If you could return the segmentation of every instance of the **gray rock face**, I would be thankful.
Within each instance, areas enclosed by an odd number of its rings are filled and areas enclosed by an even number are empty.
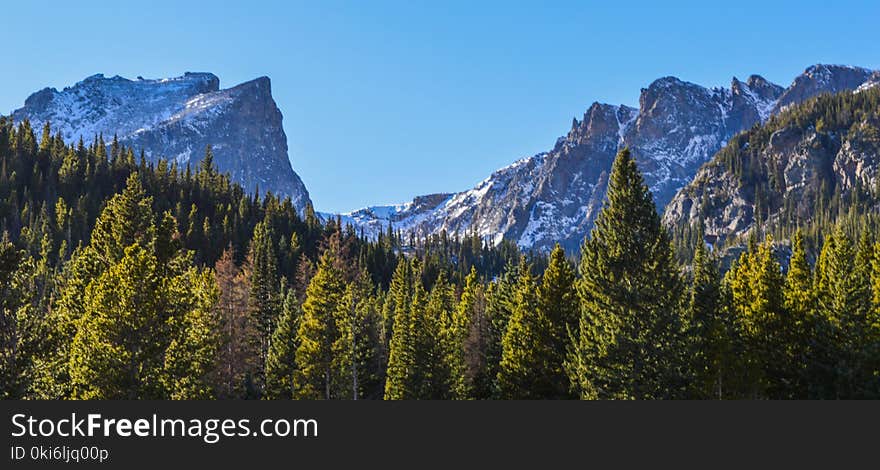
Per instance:
[[[772,224],[780,219],[786,210],[792,211],[798,220],[810,220],[815,214],[815,201],[822,185],[840,192],[845,199],[856,188],[876,188],[880,177],[880,145],[876,137],[880,124],[873,119],[849,122],[844,120],[853,118],[854,114],[841,116],[850,131],[819,131],[815,123],[800,124],[784,120],[780,121],[779,128],[773,127],[769,140],[760,148],[748,148],[750,138],[739,139],[738,146],[725,149],[725,153],[737,150],[739,156],[751,151],[759,165],[758,176],[744,181],[719,157],[701,167],[691,182],[675,196],[666,208],[663,220],[669,227],[685,227],[701,220],[707,236],[719,242],[736,241],[737,237],[744,237],[756,224],[756,208],[763,199],[762,221]],[[866,83],[848,82],[860,94],[875,86],[877,74],[865,74]],[[762,178],[769,180],[772,175],[773,185],[762,182]],[[840,69],[849,74],[852,69]],[[761,188],[766,188],[758,198]]]
[[[855,89],[869,80],[873,71],[860,67],[818,64],[809,67],[799,76],[793,82],[780,97],[774,109],[777,112],[789,105],[799,103],[823,93],[835,93]]]
[[[391,224],[397,229],[422,235],[442,231],[465,233],[475,231],[495,244],[506,238],[525,248],[549,250],[557,240],[568,250],[576,249],[591,229],[604,200],[611,166],[618,149],[631,148],[660,209],[664,207],[677,190],[689,182],[697,169],[725,144],[732,135],[768,118],[783,89],[753,74],[745,83],[734,78],[730,89],[709,89],[671,77],[661,78],[642,90],[638,110],[627,106],[593,103],[580,120],[575,119],[569,132],[558,140],[550,151],[523,159],[494,173],[471,190],[435,199],[436,204],[420,205],[413,203],[364,209],[345,215],[344,219],[372,234]]]
[[[734,77],[730,89],[709,89],[671,77],[659,79],[641,93],[639,115],[634,125],[625,133],[623,144],[631,149],[655,198],[658,208],[662,209],[680,188],[689,182],[697,170],[735,134],[767,119],[771,108],[782,91],[781,87],[771,84],[759,76],[752,75],[745,84]]]
[[[809,66],[787,89],[752,74],[745,82],[734,78],[729,89],[707,88],[672,77],[659,78],[641,92],[638,109],[595,102],[550,151],[526,158],[496,172],[467,192],[431,196],[426,205],[421,197],[408,204],[367,208],[347,214],[343,218],[373,235],[390,224],[397,229],[422,235],[442,231],[465,233],[474,231],[495,244],[506,238],[525,248],[546,250],[559,240],[568,250],[575,249],[589,232],[605,198],[608,176],[616,152],[625,146],[631,149],[660,210],[666,207],[680,189],[692,181],[700,168],[736,134],[766,121],[782,108],[820,94],[871,86],[879,82],[877,74],[863,68],[826,65]],[[736,194],[735,182],[724,179],[719,169],[708,166],[696,177],[717,182],[706,191],[732,194],[729,204],[722,209],[725,230],[742,230],[750,224],[752,207],[745,203],[752,196]],[[692,199],[678,200],[667,211],[667,220],[673,216],[694,217]],[[810,165],[793,162],[789,172],[809,179]],[[843,159],[839,166],[859,172],[860,164]]]
[[[301,210],[310,202],[308,192],[299,177],[293,170],[288,157],[287,139],[282,126],[282,116],[272,97],[270,79],[262,77],[222,91],[219,87],[219,79],[211,73],[187,73],[182,77],[154,80],[130,80],[117,76],[111,78],[95,75],[61,91],[47,88],[31,95],[22,107],[12,113],[14,121],[29,119],[37,130],[49,121],[54,133],[59,131],[67,142],[75,142],[81,138],[89,143],[96,135],[103,135],[108,142],[115,133],[121,143],[143,151],[150,160],[155,161],[160,157],[175,161],[180,165],[194,165],[203,158],[206,145],[212,146],[216,163],[220,171],[227,172],[248,191],[261,190],[291,197],[295,206]]]

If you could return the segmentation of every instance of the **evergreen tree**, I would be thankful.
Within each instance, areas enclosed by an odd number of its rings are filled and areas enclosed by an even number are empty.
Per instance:
[[[293,378],[296,370],[296,353],[298,346],[297,336],[301,317],[301,312],[296,300],[294,291],[288,290],[285,296],[281,315],[278,319],[270,341],[266,364],[266,383],[264,397],[268,399],[292,399],[294,395],[294,382]]]
[[[451,372],[453,397],[460,399],[471,398],[485,399],[491,395],[492,378],[488,374],[487,351],[490,334],[490,325],[486,310],[486,300],[483,287],[478,278],[476,268],[472,267],[471,272],[466,278],[460,301],[453,317],[451,333],[447,335],[450,346],[447,351],[449,368]]]
[[[703,243],[699,243],[694,251],[693,272],[688,309],[692,344],[691,363],[694,376],[694,393],[696,397],[721,399],[730,397],[734,373],[732,361],[733,357],[733,328],[728,314],[724,311],[722,301],[721,282],[716,261]]]
[[[629,151],[625,149],[617,154],[610,176],[606,204],[598,216],[589,239],[584,242],[580,267],[582,278],[578,290],[581,308],[578,336],[568,362],[569,376],[581,398],[670,398],[680,396],[686,380],[683,362],[685,320],[681,308],[681,282],[675,265],[669,237],[661,225],[652,197]]]
[[[497,381],[499,397],[506,399],[541,399],[548,393],[548,388],[553,389],[555,384],[549,386],[544,379],[548,376],[545,372],[547,352],[541,337],[542,333],[549,325],[542,323],[542,318],[538,311],[538,300],[536,294],[536,281],[523,257],[520,266],[518,280],[515,290],[514,305],[502,342],[502,352]]]
[[[424,306],[414,301],[412,315],[413,323],[411,332],[415,348],[415,356],[412,378],[415,383],[420,384],[416,398],[421,399],[440,399],[461,398],[469,392],[463,388],[455,388],[460,385],[453,374],[458,372],[461,365],[457,360],[453,361],[451,351],[461,349],[461,339],[465,331],[462,319],[454,318],[456,303],[453,289],[447,280],[445,273],[441,271],[436,280]],[[420,294],[418,287],[415,295]]]
[[[33,340],[36,333],[33,327],[34,311],[28,300],[28,293],[25,289],[27,275],[31,268],[30,263],[24,262],[24,254],[13,245],[8,237],[8,233],[4,232],[0,241],[0,399],[22,399],[26,394],[30,362],[28,342]]]
[[[515,306],[515,286],[518,280],[519,266],[508,264],[501,276],[496,281],[489,284],[486,295],[486,313],[489,325],[488,340],[486,356],[487,368],[486,374],[490,383],[490,396],[494,398],[499,396],[499,390],[497,380],[500,364],[503,353],[503,338],[506,332],[509,321]]]
[[[814,367],[820,360],[816,339],[821,336],[823,325],[815,319],[816,301],[812,269],[808,261],[804,238],[802,233],[799,229],[795,234],[792,243],[792,255],[789,262],[789,268],[785,279],[784,296],[784,305],[791,322],[791,355],[793,367],[797,370],[795,388],[800,398],[806,398],[813,395],[810,390],[814,381],[811,377],[821,372]]]
[[[742,332],[745,349],[742,355],[744,362],[744,381],[747,396],[754,398],[761,397],[783,397],[791,393],[793,380],[798,376],[792,369],[791,348],[789,343],[791,323],[784,308],[783,288],[784,280],[780,266],[774,256],[772,239],[768,238],[764,243],[753,247],[741,257],[738,264],[727,273],[726,280],[731,293],[731,305],[738,329]]]
[[[162,383],[164,366],[162,345],[169,341],[168,320],[162,308],[161,282],[156,273],[156,258],[137,244],[128,247],[119,263],[113,265],[87,287],[85,307],[78,331],[72,342],[69,367],[74,399],[139,399],[168,397]]]
[[[540,333],[548,354],[545,361],[547,388],[550,393],[545,398],[571,398],[571,390],[564,366],[567,352],[571,349],[570,335],[577,332],[579,313],[575,284],[576,278],[574,270],[569,263],[561,246],[557,244],[551,253],[548,267],[544,272],[537,294],[538,309],[542,323],[547,326]]]
[[[414,284],[420,284],[416,280],[419,276],[420,266],[416,260],[412,263],[404,258],[400,258],[391,282],[384,310],[386,329],[391,331],[388,349],[389,350],[384,399],[389,400],[409,399],[415,395],[408,380],[408,373],[415,359],[415,354],[412,336],[412,309],[414,293]]]
[[[302,317],[298,331],[299,344],[295,355],[297,367],[294,377],[297,398],[314,399],[322,399],[343,398],[342,391],[333,387],[337,379],[338,370],[334,369],[333,345],[339,339],[339,327],[336,321],[336,313],[344,295],[345,287],[338,265],[336,248],[331,244],[321,257],[316,274],[311,280],[306,291],[306,298],[302,306]]]
[[[376,301],[372,294],[372,287],[367,273],[362,270],[348,286],[336,313],[340,334],[333,346],[335,363],[334,367],[337,371],[340,382],[338,386],[341,398],[362,399],[372,399],[381,398],[383,394],[384,365],[381,353],[381,318]],[[346,390],[350,392],[349,396],[344,395]]]
[[[259,352],[259,364],[257,376],[254,381],[262,388],[265,367],[270,337],[274,327],[274,322],[280,311],[279,286],[279,280],[277,272],[277,260],[274,242],[274,234],[269,224],[265,220],[256,225],[250,249],[249,262],[251,269],[249,304],[249,314],[257,334],[255,339],[259,342],[255,346]]]
[[[857,266],[857,262],[865,264],[871,256],[869,252],[858,253],[852,242],[839,225],[833,234],[827,238],[821,252],[816,272],[816,285],[818,309],[823,316],[821,320],[826,326],[820,342],[825,351],[827,372],[823,381],[826,386],[822,396],[829,398],[852,398],[869,397],[875,393],[871,377],[873,373],[870,354],[871,344],[871,333],[874,328],[870,323],[871,303],[870,277],[866,268]],[[863,245],[869,244],[866,240]]]
[[[171,399],[213,399],[216,395],[216,384],[218,380],[218,359],[221,347],[220,336],[220,320],[214,307],[218,301],[219,291],[213,273],[209,270],[201,271],[191,268],[182,276],[175,278],[166,285],[173,300],[180,303],[174,306],[180,312],[171,318],[170,325],[172,339],[165,352],[165,360],[163,381]]]

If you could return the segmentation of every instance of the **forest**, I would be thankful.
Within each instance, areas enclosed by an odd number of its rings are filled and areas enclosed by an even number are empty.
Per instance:
[[[717,252],[694,235],[683,249],[664,226],[632,156],[625,149],[617,155],[609,180],[607,202],[578,254],[522,252],[510,241],[494,246],[473,233],[418,236],[390,230],[371,240],[337,220],[321,220],[310,206],[300,214],[289,201],[267,193],[247,194],[214,166],[210,147],[196,168],[161,160],[153,164],[113,139],[68,145],[46,125],[41,131],[0,118],[0,395],[6,399],[802,399],[880,398],[880,244],[864,213],[826,222],[818,229],[799,219],[784,260],[770,232],[755,230],[738,259],[723,268]]]

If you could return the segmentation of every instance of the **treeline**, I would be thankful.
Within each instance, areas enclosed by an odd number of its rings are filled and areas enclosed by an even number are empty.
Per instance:
[[[334,220],[323,224],[308,207],[302,219],[287,199],[249,197],[214,169],[208,154],[196,172],[173,170],[173,164],[136,162],[130,149],[111,150],[102,164],[102,142],[66,147],[46,129],[39,146],[25,123],[14,130],[8,123],[1,148],[4,239],[0,244],[2,295],[0,378],[5,398],[262,398],[266,399],[867,398],[880,396],[880,249],[871,231],[863,230],[855,240],[841,228],[827,235],[815,264],[798,236],[789,270],[783,273],[770,241],[750,243],[748,251],[722,276],[712,253],[699,243],[692,268],[681,269],[669,233],[662,227],[651,196],[628,151],[619,153],[610,175],[608,199],[574,266],[559,246],[548,255],[521,255],[514,245],[489,246],[473,234],[462,238],[443,234],[406,242],[391,230],[372,242]],[[100,186],[61,186],[60,170],[70,152]],[[58,219],[60,200],[64,205],[73,225]],[[94,219],[78,208],[96,204]]]
[[[300,214],[288,199],[247,194],[214,166],[210,147],[196,169],[159,159],[154,163],[113,141],[107,146],[100,135],[89,144],[68,145],[46,125],[39,140],[27,121],[16,126],[0,116],[0,264],[2,312],[0,319],[0,389],[5,397],[56,398],[97,396],[118,397],[224,396],[253,397],[264,396],[265,359],[270,334],[294,291],[298,310],[318,258],[333,239],[346,263],[367,273],[369,285],[386,290],[402,253],[423,260],[425,280],[443,270],[450,279],[463,279],[473,267],[484,277],[493,277],[520,254],[512,243],[492,248],[478,237],[441,234],[424,239],[404,241],[402,234],[389,231],[370,241],[335,220],[321,221],[310,206]],[[114,390],[88,391],[74,382],[92,383],[80,374],[103,376],[103,368],[126,371],[129,382]],[[130,350],[127,369],[95,357],[105,340],[93,335],[94,344],[78,337],[107,327],[113,357]],[[203,337],[204,354],[213,358],[187,367],[211,370],[211,377],[196,379],[200,373],[172,367],[173,356],[197,359],[198,345],[185,343],[183,335],[191,342]],[[222,388],[218,385],[219,362],[231,356],[247,363]],[[210,389],[175,391],[172,369],[180,380],[210,383]],[[232,297],[243,309],[233,321],[219,316]],[[143,280],[128,270],[109,281],[110,270],[140,268]],[[223,276],[230,272],[243,289],[233,290]],[[254,364],[247,354],[253,340],[260,346]],[[243,341],[236,329],[240,326],[247,336],[253,331],[261,336]],[[109,301],[98,293],[117,296]],[[87,303],[101,298],[105,305]],[[92,321],[104,326],[91,330]]]

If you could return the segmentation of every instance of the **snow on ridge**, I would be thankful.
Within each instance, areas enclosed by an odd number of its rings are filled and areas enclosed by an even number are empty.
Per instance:
[[[80,138],[89,141],[99,134],[108,139],[114,132],[121,138],[158,125],[180,111],[185,101],[200,94],[217,90],[220,80],[211,73],[188,73],[182,76],[165,79],[143,79],[131,80],[118,76],[107,78],[102,74],[96,74],[60,91],[53,88],[47,88],[31,95],[25,102],[25,106],[13,112],[13,119],[20,121],[27,116],[37,130],[49,121],[54,132],[59,132],[66,141],[74,142]]]
[[[625,134],[637,119],[639,115],[639,111],[640,110],[623,105],[618,105],[615,114],[614,112],[617,121],[618,129],[618,144],[619,146],[624,144]],[[621,121],[620,116],[621,112],[628,112],[629,114],[625,121]]]

